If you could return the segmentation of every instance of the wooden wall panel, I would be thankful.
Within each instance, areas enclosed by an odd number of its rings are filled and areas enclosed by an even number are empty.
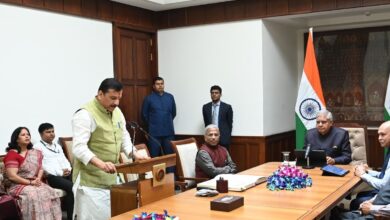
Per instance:
[[[306,0],[237,0],[235,1],[231,1],[208,5],[196,6],[160,12],[156,12],[157,24],[158,29],[205,24],[259,18],[278,16],[293,14],[300,14],[316,12],[368,6],[373,5],[390,4],[390,0]]]
[[[375,5],[388,4],[390,3],[390,0],[363,0],[363,5],[366,6],[371,6]]]
[[[120,108],[125,116],[126,120],[129,121],[135,121],[137,117],[137,111],[133,111],[134,106],[136,106],[135,86],[128,86],[124,85],[122,96],[120,103]]]
[[[130,82],[135,80],[134,65],[134,58],[133,54],[134,50],[134,41],[132,37],[131,36],[127,37],[124,35],[122,35],[120,43],[120,58],[121,58],[119,63],[119,71],[117,71],[118,75],[118,80],[125,83],[130,83]]]
[[[224,4],[212,4],[208,5],[205,5],[201,7],[204,8],[205,12],[205,19],[207,22],[208,23],[212,23],[221,22],[225,21],[225,9]]]
[[[26,6],[28,6],[36,8],[43,8],[44,6],[44,0],[23,0],[23,4]]]
[[[163,28],[167,28],[169,27],[169,23],[170,11],[162,11],[164,12],[159,12],[154,14],[155,20],[157,20],[157,23],[156,23],[158,27]]]
[[[169,26],[172,27],[181,26],[185,26],[187,23],[187,15],[186,10],[180,9],[175,9],[177,10],[173,10],[170,12],[169,21]]]
[[[45,8],[50,10],[55,11],[62,12],[64,9],[64,4],[63,0],[45,0],[44,4]]]
[[[265,0],[249,0],[247,1],[246,2],[246,17],[249,18],[259,18],[266,17],[267,15],[267,1]]]
[[[2,2],[7,3],[18,4],[22,4],[22,0],[2,0]]]
[[[337,0],[337,7],[338,9],[345,8],[349,8],[358,7],[362,6],[362,0]]]
[[[311,12],[312,8],[312,0],[289,0],[288,4],[289,10],[289,14],[299,14]]]
[[[81,15],[81,0],[65,0],[64,3],[64,12],[71,14],[77,15]]]
[[[126,23],[134,26],[138,26],[140,23],[140,16],[141,10],[138,9],[134,7],[126,7],[125,13],[126,19]]]
[[[135,48],[137,52],[137,56],[135,58],[135,65],[136,79],[139,80],[143,80],[145,81],[150,80],[150,64],[149,66],[150,60],[150,55],[151,51],[149,49],[150,44],[149,39],[140,38],[136,38],[138,39],[135,39]]]
[[[139,12],[139,21],[138,26],[144,27],[148,27],[150,28],[154,26],[155,26],[156,21],[155,20],[154,13],[146,10],[142,10],[140,11]]]
[[[326,1],[320,0],[312,0],[312,7],[313,11],[323,11],[332,10],[336,9],[336,0],[330,0]]]
[[[228,20],[237,20],[246,16],[246,5],[243,4],[238,1],[230,1],[232,2],[227,2],[225,6],[225,19]]]
[[[113,8],[112,3],[111,1],[103,0],[97,0],[97,17],[98,17],[105,20],[112,20],[113,18]]]
[[[97,18],[97,1],[91,0],[82,0],[81,5],[81,11],[82,15],[83,15],[87,17],[93,18]]]
[[[49,11],[61,12],[67,14],[77,15],[83,17],[98,19],[119,23],[127,26],[133,29],[155,33],[157,29],[156,12],[151,11],[107,0],[0,0],[2,2],[25,6],[28,7],[37,8]]]
[[[287,9],[289,8],[288,4],[288,0],[267,0],[267,15],[270,16],[274,16],[287,15],[289,10]]]
[[[264,141],[264,137],[233,137],[230,150],[231,156],[233,161],[237,164],[239,171],[245,170],[266,162],[266,155]]]
[[[293,154],[295,147],[295,131],[289,131],[291,132],[286,132],[265,137],[266,154],[266,162],[275,161],[281,161],[282,157],[281,151],[289,151],[290,153],[290,158],[293,159],[295,158]]]
[[[203,8],[204,7],[191,7],[186,10],[187,20],[186,26],[187,25],[196,25],[206,23],[206,18],[205,20],[206,12]],[[170,20],[172,20],[171,18]]]

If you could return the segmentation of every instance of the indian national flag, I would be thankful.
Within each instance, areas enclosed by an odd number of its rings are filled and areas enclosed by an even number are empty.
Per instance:
[[[385,121],[389,121],[390,119],[390,87],[389,89],[390,83],[390,76],[389,78],[387,88],[385,100],[384,107],[384,119]]]
[[[296,122],[296,147],[300,149],[304,147],[304,139],[306,131],[316,126],[316,116],[317,112],[325,108],[326,108],[322,90],[320,78],[316,60],[315,55],[313,39],[312,28],[310,28],[307,45],[303,73],[300,84],[295,108]]]

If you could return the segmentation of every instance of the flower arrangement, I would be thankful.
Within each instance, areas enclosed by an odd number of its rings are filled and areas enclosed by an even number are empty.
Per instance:
[[[135,215],[134,216],[132,220],[179,220],[179,218],[174,216],[169,216],[167,211],[165,210],[164,209],[164,214],[158,214],[153,212],[148,214],[147,212],[143,212],[142,211],[141,216]]]
[[[310,176],[309,178],[307,173],[306,175],[302,170],[295,166],[292,166],[282,165],[270,176],[267,179],[267,188],[272,191],[277,190],[288,190],[293,191],[296,189],[300,189],[312,186],[312,180]]]

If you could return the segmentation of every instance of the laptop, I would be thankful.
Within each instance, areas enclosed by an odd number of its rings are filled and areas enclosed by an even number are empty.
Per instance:
[[[326,154],[324,150],[311,150],[309,153],[310,161],[310,165],[312,165],[316,167],[322,167],[326,165],[327,165],[326,160]],[[306,149],[295,149],[294,154],[295,152],[296,162],[296,166],[305,166],[307,165],[307,161],[305,158]]]

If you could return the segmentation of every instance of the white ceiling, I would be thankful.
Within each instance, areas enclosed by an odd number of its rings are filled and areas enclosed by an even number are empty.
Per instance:
[[[172,9],[179,8],[194,6],[201,5],[216,3],[222,2],[233,1],[231,0],[111,0],[113,1],[121,3],[138,7],[151,10],[154,11],[159,11]]]

